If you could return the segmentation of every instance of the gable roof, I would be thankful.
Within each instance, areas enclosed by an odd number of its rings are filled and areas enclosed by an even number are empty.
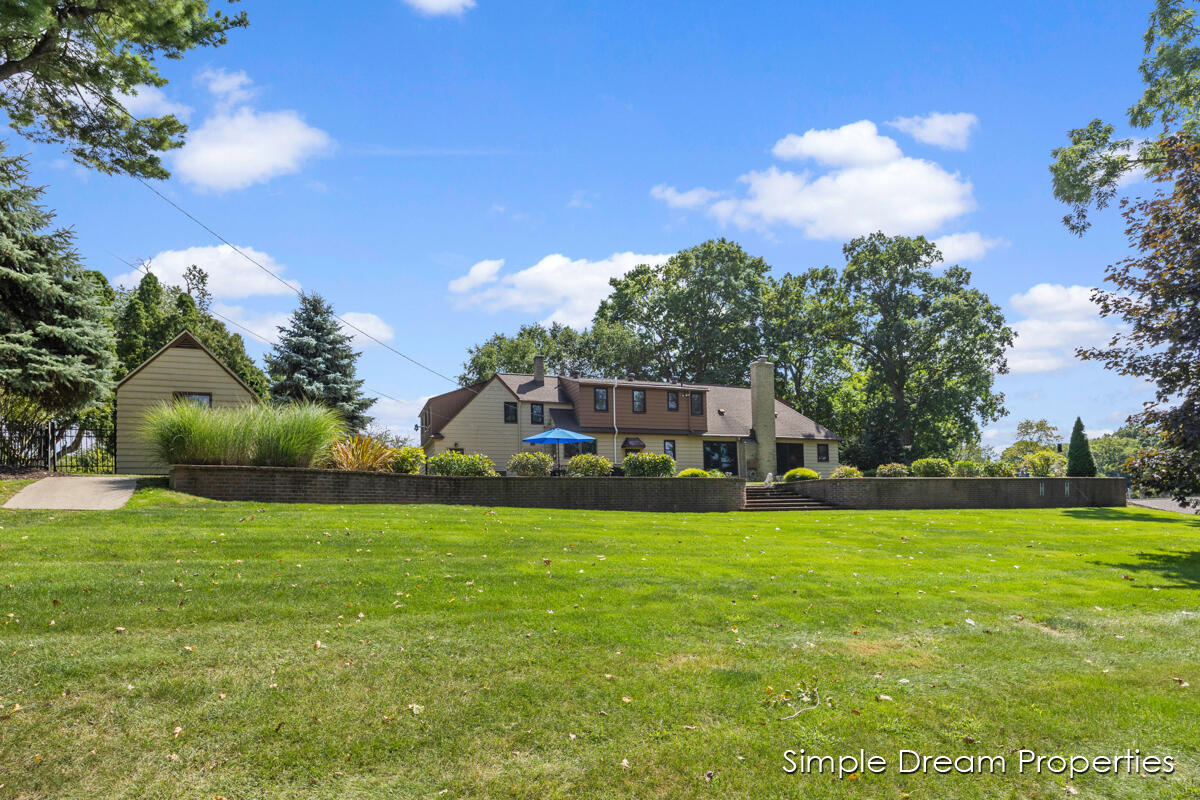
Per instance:
[[[548,375],[540,383],[530,374],[497,373],[489,380],[430,398],[426,404],[434,416],[428,429],[429,435],[435,435],[466,406],[481,389],[492,381],[499,381],[517,400],[538,403],[572,403],[563,385],[572,382],[584,385],[613,386],[612,379],[572,378]],[[751,388],[705,384],[682,384],[660,382],[617,380],[616,385],[621,388],[674,388],[707,392],[705,407],[707,430],[702,435],[745,438],[752,435]],[[775,398],[776,439],[818,439],[841,440],[837,434],[806,416],[791,406]],[[554,426],[573,431],[581,431],[573,406],[569,409],[549,409]]]
[[[186,349],[198,349],[202,351],[253,397],[258,402],[262,402],[256,391],[250,387],[193,334],[186,327],[180,333],[129,373],[114,387],[118,389],[168,350],[176,347]]]

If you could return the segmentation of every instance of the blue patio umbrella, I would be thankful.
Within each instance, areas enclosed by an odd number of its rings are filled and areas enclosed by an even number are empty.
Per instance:
[[[589,436],[559,428],[555,428],[523,439],[523,442],[535,445],[544,444],[555,444],[555,461],[557,466],[558,458],[558,443],[574,443],[590,441],[595,441],[595,437]]]

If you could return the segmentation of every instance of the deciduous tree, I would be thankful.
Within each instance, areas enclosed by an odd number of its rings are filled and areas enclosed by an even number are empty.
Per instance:
[[[210,10],[207,0],[24,0],[0,3],[0,107],[7,113],[10,125],[23,136],[39,142],[65,143],[75,160],[98,171],[156,178],[169,176],[158,153],[181,145],[186,127],[173,114],[137,120],[123,111],[122,100],[141,86],[161,87],[167,83],[154,64],[155,57],[178,59],[195,47],[224,45],[228,31],[248,24],[244,12],[230,15]]]

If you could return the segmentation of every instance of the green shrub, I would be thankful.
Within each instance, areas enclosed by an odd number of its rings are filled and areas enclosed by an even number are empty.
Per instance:
[[[621,463],[626,477],[671,477],[675,475],[675,460],[670,455],[649,453],[629,453]]]
[[[857,468],[850,465],[841,465],[834,470],[830,476],[833,479],[840,479],[863,478],[863,473]]]
[[[781,481],[785,483],[818,479],[819,475],[814,470],[802,467],[798,467],[788,471],[782,476]]]
[[[946,459],[942,458],[925,458],[914,461],[909,469],[912,476],[929,478],[934,477],[948,477],[952,475],[952,470],[950,462]]]
[[[980,477],[983,473],[983,469],[982,465],[976,462],[968,460],[959,460],[954,463],[953,468],[953,474],[957,477]]]
[[[352,471],[390,471],[392,462],[395,456],[395,450],[382,442],[365,435],[356,435],[334,444],[331,451],[332,465],[337,469]]]
[[[869,469],[862,470],[863,477],[873,478],[877,476],[877,469]]]
[[[1052,477],[1063,476],[1066,471],[1067,460],[1059,453],[1049,450],[1043,450],[1028,455],[1023,458],[1021,464],[1022,469],[1028,472],[1030,476],[1039,477]]]
[[[678,473],[677,477],[686,478],[705,478],[716,477],[709,471],[698,468],[690,468],[682,470]],[[721,477],[724,477],[722,472]]]
[[[993,461],[983,464],[983,474],[988,477],[1016,477],[1017,473],[1017,469],[1013,464],[1002,461]]]
[[[594,454],[578,454],[567,461],[567,473],[569,477],[603,477],[611,475],[613,468],[613,463],[607,458]]]
[[[728,477],[723,471],[714,468],[706,471],[711,477],[718,478],[723,478]]]
[[[141,430],[156,457],[166,464],[204,464],[303,467],[318,466],[328,461],[333,445],[346,434],[337,412],[312,403],[300,403],[277,406],[248,405],[212,408],[182,401],[171,404],[160,404],[149,409],[144,417]]]
[[[404,474],[419,474],[426,461],[426,457],[422,448],[415,446],[404,446],[395,450],[395,454],[391,464],[391,468],[393,472]]]
[[[551,474],[554,464],[553,458],[545,452],[537,451],[528,451],[514,454],[507,463],[507,471],[518,476],[527,477],[545,477]]]
[[[909,472],[908,467],[903,464],[895,462],[878,466],[875,471],[875,477],[884,478],[890,478],[909,477]]]
[[[477,453],[469,454],[448,451],[429,457],[426,463],[428,474],[433,475],[477,477],[499,477],[492,460],[484,454]]]

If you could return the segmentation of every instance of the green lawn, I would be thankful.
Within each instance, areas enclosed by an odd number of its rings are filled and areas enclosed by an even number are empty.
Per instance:
[[[1200,795],[1200,519],[1143,510],[636,514],[458,507],[296,506],[215,503],[144,487],[122,512],[0,512],[0,798],[410,798],[822,798],[1065,798],[1168,798]],[[1178,761],[1173,777],[1016,775],[1019,747],[1045,754],[1117,755],[1130,747]],[[901,747],[929,754],[1003,755],[1011,759],[1008,775],[900,775],[894,762]],[[783,751],[802,747],[815,754],[880,753],[893,763],[883,776],[786,775]],[[784,722],[792,710],[776,698],[803,683],[818,689],[821,705]]]

